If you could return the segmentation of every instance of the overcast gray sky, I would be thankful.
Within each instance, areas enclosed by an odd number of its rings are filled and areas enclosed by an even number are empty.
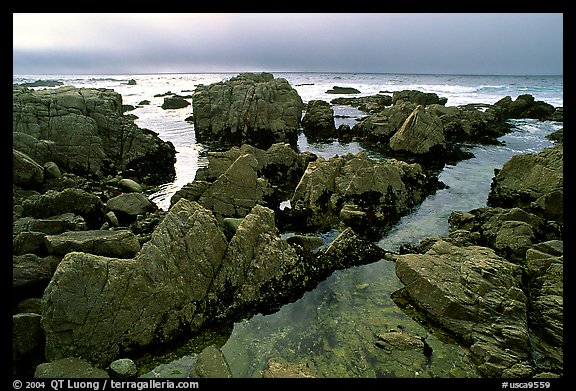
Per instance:
[[[158,13],[93,13],[32,14],[14,13],[13,18],[13,74],[89,74],[189,72],[297,71],[339,72],[556,75],[563,74],[563,13],[376,13],[218,13],[180,14]]]

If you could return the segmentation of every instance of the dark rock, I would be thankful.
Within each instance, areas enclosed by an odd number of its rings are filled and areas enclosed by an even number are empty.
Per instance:
[[[329,103],[319,100],[312,100],[306,104],[306,111],[302,120],[302,126],[305,134],[309,139],[314,140],[321,138],[328,138],[336,136],[336,129],[334,121],[334,113]]]
[[[350,87],[333,86],[331,89],[326,91],[326,93],[333,94],[353,94],[360,93],[360,91],[355,88],[351,87]]]
[[[190,105],[190,102],[189,102],[183,98],[171,96],[173,97],[165,97],[163,103],[161,107],[164,109],[178,109],[186,107]]]

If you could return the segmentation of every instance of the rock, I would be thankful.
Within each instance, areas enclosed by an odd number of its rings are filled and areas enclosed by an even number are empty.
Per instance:
[[[47,286],[61,258],[53,256],[44,257],[40,257],[34,254],[25,254],[21,255],[13,255],[13,269],[12,273],[13,279],[13,288],[27,288],[31,290],[31,286],[38,285]]]
[[[126,358],[115,360],[110,363],[110,370],[112,375],[119,378],[131,378],[137,376],[137,369],[136,365],[133,360]]]
[[[119,221],[127,221],[131,222],[135,220],[137,215],[142,215],[148,212],[154,211],[157,207],[142,193],[124,193],[110,199],[106,202],[106,206],[109,210],[114,212],[119,219]]]
[[[118,183],[119,186],[126,192],[130,192],[141,193],[142,191],[142,187],[140,184],[133,180],[128,178],[122,178]]]
[[[12,332],[13,360],[18,361],[25,359],[31,355],[42,351],[44,340],[44,338],[40,323],[41,315],[32,313],[23,313],[14,315],[13,316]]]
[[[357,108],[362,111],[372,114],[380,112],[388,106],[392,106],[392,97],[389,95],[376,94],[378,95],[367,96],[365,97],[342,97],[336,98],[331,100],[330,103],[334,105],[349,105]]]
[[[552,119],[555,114],[556,110],[552,105],[542,101],[536,101],[532,95],[528,94],[519,95],[513,102],[510,96],[506,96],[495,103],[495,106],[501,107],[504,110],[506,118],[530,118],[542,120],[547,120]]]
[[[425,343],[422,337],[408,333],[406,333],[395,331],[390,331],[386,333],[381,333],[376,335],[377,338],[376,345],[386,350],[392,350],[396,349],[401,350],[419,350],[424,354]],[[430,356],[431,352],[430,350],[429,354]]]
[[[363,151],[355,155],[340,156],[328,159],[319,158],[309,164],[290,201],[292,207],[289,212],[295,225],[294,228],[300,230],[329,229],[341,222],[347,223],[360,234],[378,236],[414,205],[422,201],[426,193],[431,190],[433,179],[428,177],[419,164],[410,164],[390,159],[381,163],[371,160]]]
[[[159,184],[172,180],[175,176],[174,164],[176,151],[171,143],[162,141],[156,133],[136,127],[132,118],[123,116],[121,95],[109,89],[62,87],[35,91],[24,87],[13,86],[13,132],[26,134],[40,141],[50,143],[50,158],[64,171],[80,174],[114,173],[114,169],[134,169],[141,180],[151,184]]]
[[[389,145],[392,150],[408,152],[412,154],[423,155],[445,149],[445,140],[442,123],[440,119],[426,111],[423,105],[418,105],[405,121],[401,127],[390,139]]]
[[[446,105],[447,98],[439,98],[436,93],[425,93],[420,91],[412,90],[402,90],[393,92],[392,99],[392,105],[396,105],[400,101],[407,101],[415,104],[424,106],[434,104]]]
[[[12,140],[13,148],[23,153],[28,156],[40,165],[42,165],[56,158],[55,142],[48,140],[42,140],[23,132],[14,131],[12,135]]]
[[[337,137],[334,119],[334,113],[332,108],[329,103],[319,100],[310,100],[306,106],[306,111],[302,120],[302,125],[304,133],[310,140],[315,140],[324,138]]]
[[[108,374],[105,370],[94,367],[84,359],[73,357],[68,357],[56,360],[38,365],[34,374],[34,378],[56,378],[54,379],[67,378],[71,379],[78,378],[109,378]]]
[[[22,216],[43,219],[68,213],[79,215],[83,218],[88,228],[99,227],[103,220],[103,209],[104,205],[98,196],[89,193],[81,189],[74,188],[70,188],[61,191],[49,190],[42,194],[33,195],[22,201]]]
[[[39,187],[44,181],[44,168],[31,158],[22,152],[13,149],[13,183],[26,188],[32,188]]]
[[[522,290],[522,268],[498,256],[489,248],[477,246],[460,247],[443,240],[437,240],[425,254],[408,254],[396,256],[396,273],[405,286],[402,290],[402,295],[437,324],[468,346],[475,362],[483,375],[489,377],[502,377],[518,365],[529,365],[529,336],[527,314],[528,299]]]
[[[560,222],[564,220],[559,212],[563,193],[563,146],[560,144],[551,148],[547,148],[536,154],[524,154],[514,156],[503,165],[502,169],[497,171],[492,183],[488,199],[488,206],[510,207],[515,206],[525,208],[529,211],[550,216],[555,216]],[[549,197],[554,194],[557,202],[544,201],[543,197]],[[541,206],[546,208],[547,204],[550,208],[549,212],[547,209],[541,210]]]
[[[350,87],[333,86],[331,89],[326,91],[325,93],[332,94],[353,94],[360,93],[360,91],[355,88],[351,87]]]
[[[39,232],[47,234],[57,234],[62,233],[65,231],[77,231],[86,229],[86,224],[84,220],[81,216],[75,215],[72,213],[64,213],[64,214],[38,219],[31,217],[23,217],[16,220],[13,224],[13,236],[23,232],[27,232],[31,231],[35,232]]]
[[[189,378],[233,378],[228,364],[221,350],[216,345],[209,345],[198,354],[194,363],[190,371]]]
[[[257,170],[258,166],[258,162],[254,156],[250,154],[246,154],[237,158],[224,173],[220,175],[216,181],[201,195],[198,201],[201,205],[214,212],[217,218],[232,217],[243,217],[247,215],[254,206],[263,202],[265,195],[271,193],[268,182],[258,177]]]
[[[178,109],[186,107],[190,105],[190,102],[182,98],[174,96],[170,97],[165,97],[162,105],[162,109]]]
[[[62,174],[57,164],[53,162],[49,161],[51,162],[46,162],[43,167],[45,172],[46,177],[51,178],[61,178]]]
[[[272,359],[268,361],[266,369],[262,372],[262,378],[316,378],[318,377],[316,373],[306,365],[302,364],[296,364],[286,363],[280,360],[276,359]]]
[[[279,236],[273,210],[260,205],[254,206],[249,214],[243,218],[229,242],[214,215],[198,203],[182,198],[171,207],[134,259],[120,259],[79,252],[65,254],[43,294],[42,325],[46,335],[45,356],[50,361],[70,356],[80,356],[99,366],[109,365],[121,353],[126,354],[152,345],[156,346],[198,333],[208,322],[228,322],[260,312],[270,311],[302,294],[338,268],[381,259],[384,250],[356,236],[352,230],[346,230],[324,251],[304,258],[285,240]]]
[[[179,198],[183,197],[189,200],[198,201],[224,219],[228,217],[243,217],[247,211],[247,205],[263,204],[274,209],[278,208],[281,203],[291,196],[307,164],[313,157],[305,153],[298,154],[286,143],[275,143],[267,151],[245,144],[241,148],[233,147],[229,150],[224,152],[208,152],[208,165],[199,169],[194,180],[175,193],[171,200],[173,205]]]
[[[74,251],[78,251],[115,258],[133,258],[140,249],[140,245],[136,236],[127,230],[117,230],[113,231],[103,230],[89,230],[87,231],[71,231],[56,235],[48,235],[44,237],[45,242],[49,253],[62,256]]]
[[[247,143],[260,148],[267,148],[277,142],[287,142],[295,146],[304,105],[296,90],[292,88],[286,79],[282,78],[275,79],[271,73],[243,73],[228,80],[212,84],[208,86],[199,85],[193,95],[194,128],[198,142],[214,142],[220,145],[240,145]]]

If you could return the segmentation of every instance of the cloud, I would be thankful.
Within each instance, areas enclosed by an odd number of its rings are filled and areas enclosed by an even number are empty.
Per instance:
[[[317,14],[281,13],[271,14],[217,14],[14,14],[13,63],[15,73],[115,73],[182,72],[262,70],[279,71],[392,72],[417,73],[462,73],[561,74],[563,59],[563,14]]]

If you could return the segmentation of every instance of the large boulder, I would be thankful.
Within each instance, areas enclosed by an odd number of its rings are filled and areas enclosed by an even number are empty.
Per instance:
[[[334,119],[334,113],[331,105],[327,102],[320,100],[310,100],[306,106],[306,111],[302,120],[302,125],[304,133],[310,140],[315,140],[323,138],[337,137]]]
[[[214,142],[220,145],[240,145],[247,143],[260,148],[267,148],[277,142],[289,142],[292,146],[296,144],[298,130],[300,126],[304,105],[296,90],[290,86],[289,82],[283,78],[276,78],[270,73],[243,73],[228,80],[208,85],[199,85],[194,92],[192,101],[194,116],[194,124],[197,140],[201,142]]]
[[[563,143],[551,148],[547,148],[536,154],[525,154],[513,156],[510,160],[503,165],[502,169],[496,171],[492,183],[490,192],[488,196],[488,205],[492,206],[509,207],[515,206],[525,208],[542,215],[548,219],[563,222]]]
[[[18,135],[19,144],[29,151],[35,145],[41,146],[49,141],[49,150],[33,153],[43,160],[50,156],[61,169],[80,174],[100,174],[113,173],[117,170],[132,169],[144,183],[159,184],[172,180],[175,176],[174,164],[176,151],[171,143],[162,141],[156,134],[148,130],[138,128],[130,118],[122,114],[122,96],[110,89],[82,88],[67,86],[36,91],[25,87],[13,86],[13,132],[28,134],[28,139]]]

